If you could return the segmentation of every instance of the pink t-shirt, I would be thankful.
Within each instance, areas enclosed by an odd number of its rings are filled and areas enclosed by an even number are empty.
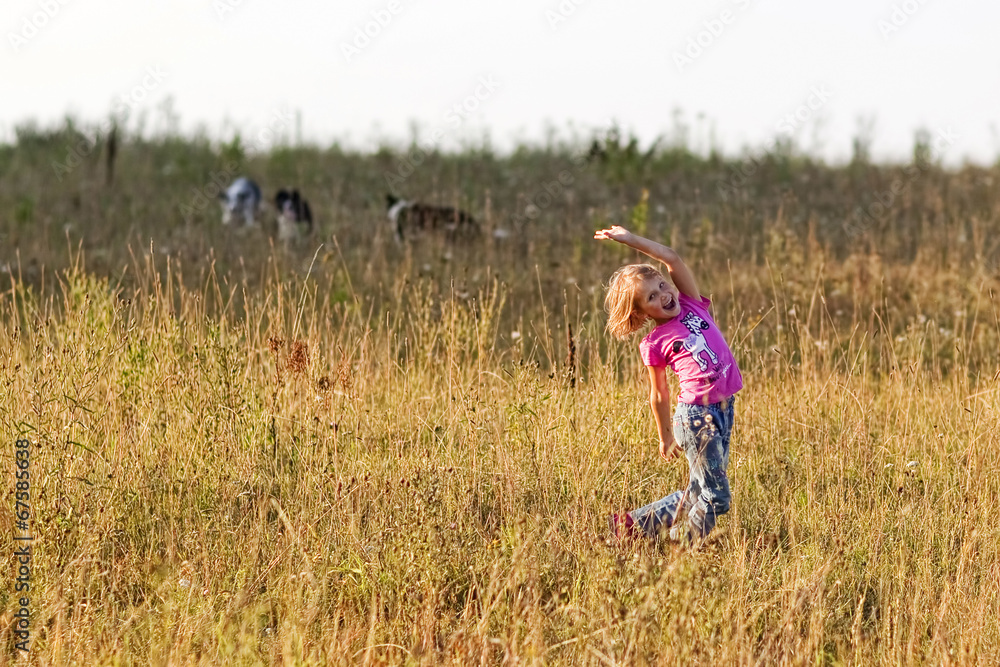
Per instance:
[[[716,403],[735,394],[743,387],[741,373],[725,340],[708,311],[711,301],[703,296],[698,302],[681,292],[679,298],[680,312],[678,316],[658,326],[643,338],[639,346],[642,359],[646,366],[669,367],[677,374],[680,384],[679,402],[702,405]]]

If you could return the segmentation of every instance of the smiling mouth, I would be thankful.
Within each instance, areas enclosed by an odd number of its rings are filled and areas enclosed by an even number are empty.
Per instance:
[[[665,307],[665,310],[668,311],[673,310],[676,304],[676,299],[672,298],[670,300]]]

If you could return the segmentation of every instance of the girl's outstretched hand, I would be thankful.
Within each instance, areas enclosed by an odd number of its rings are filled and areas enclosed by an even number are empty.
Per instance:
[[[620,226],[614,225],[612,227],[595,231],[594,238],[604,240],[612,240],[624,243],[632,236],[631,232]]]

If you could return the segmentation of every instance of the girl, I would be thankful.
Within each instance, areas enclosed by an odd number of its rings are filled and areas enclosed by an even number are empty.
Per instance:
[[[687,490],[678,491],[628,514],[611,516],[611,529],[617,538],[639,534],[654,537],[668,530],[671,538],[698,544],[713,530],[717,516],[729,511],[731,495],[726,472],[734,413],[734,396],[742,387],[742,378],[732,354],[708,310],[710,300],[701,296],[691,271],[673,249],[634,234],[619,226],[596,231],[594,238],[616,240],[661,262],[667,267],[672,283],[655,267],[647,264],[623,266],[612,276],[604,304],[609,313],[608,331],[620,340],[629,337],[651,319],[655,325],[639,344],[641,357],[649,372],[650,404],[659,438],[659,454],[668,461],[683,450],[688,462],[691,476]],[[680,386],[677,408],[672,417],[666,371],[668,366],[677,374]],[[688,531],[682,534],[678,519],[685,510],[688,516]]]

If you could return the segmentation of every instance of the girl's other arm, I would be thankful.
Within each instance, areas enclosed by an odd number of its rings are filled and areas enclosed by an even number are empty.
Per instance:
[[[658,367],[648,366],[650,385],[650,403],[659,438],[659,452],[662,458],[669,460],[673,458],[679,450],[674,439],[672,429],[670,398],[665,367]]]
[[[606,229],[596,231],[594,238],[614,240],[629,246],[666,265],[672,280],[680,292],[697,301],[701,298],[700,292],[693,274],[677,253],[671,248],[632,233],[622,227],[616,225]]]

